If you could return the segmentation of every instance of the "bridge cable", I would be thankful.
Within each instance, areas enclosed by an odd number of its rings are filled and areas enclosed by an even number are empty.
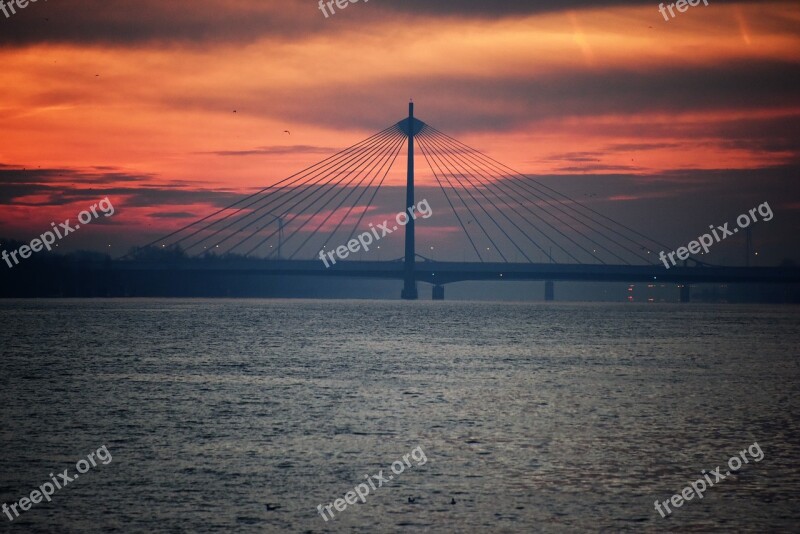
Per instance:
[[[263,213],[243,226],[214,244],[211,248],[217,248],[222,244],[262,220],[269,215],[273,215],[273,219],[266,223],[270,224],[279,218],[284,214],[276,216],[271,212],[280,209],[299,195],[311,188],[320,184],[327,185],[340,174],[335,174],[343,167],[347,168],[359,162],[370,154],[377,147],[392,134],[388,134],[354,151],[343,161],[320,177],[315,176],[305,181],[301,184],[297,184],[276,198],[271,200],[266,204],[228,224],[226,229],[237,223],[242,223],[249,217],[270,208],[269,212]],[[199,242],[209,240],[221,232],[218,231]],[[281,201],[277,206],[269,208],[277,201]],[[255,231],[251,236],[261,230],[263,226]],[[228,253],[232,251],[233,247],[228,249]]]
[[[557,213],[553,213],[547,208],[552,205],[534,192],[537,199],[544,202],[544,206],[539,205],[540,210],[558,222],[566,226],[578,236],[582,237],[596,246],[605,250],[627,264],[627,261],[606,247],[589,236],[582,233],[571,224],[563,219]],[[562,231],[558,227],[544,219],[526,205],[518,200],[514,199],[523,209],[543,222],[547,226],[579,248],[588,255],[601,263],[606,264],[604,260],[583,246]],[[486,183],[502,191],[503,195],[513,198],[520,191],[514,191],[504,183],[502,174],[496,175],[499,180],[493,181],[479,172],[484,179],[481,183]],[[490,171],[471,155],[472,151],[466,151],[466,156],[469,160],[469,164],[474,171],[476,168]],[[551,238],[544,234],[554,244],[578,263],[583,263]],[[563,215],[581,224],[583,222],[571,215],[559,210]],[[465,150],[457,146],[453,148],[453,152],[464,154]],[[439,136],[438,139],[442,140],[447,138]],[[537,227],[526,221],[535,228]],[[513,210],[520,216],[519,212]],[[517,185],[511,183],[509,185]]]
[[[139,248],[145,249],[167,240],[189,229],[239,205],[263,194],[273,188],[295,178],[306,174],[316,167],[324,164],[328,161],[338,157],[353,147],[349,147],[332,155],[327,158],[308,167],[256,192],[242,198],[233,203],[214,212],[204,217],[184,226]],[[378,136],[391,129],[390,127],[369,137],[352,146],[357,146],[370,140]],[[248,207],[246,206],[237,210],[237,212]],[[127,257],[131,254],[126,254],[123,258]]]
[[[511,189],[506,186],[502,179],[503,175],[498,175],[499,181],[493,181],[481,173],[479,169],[487,170],[474,157],[470,157],[470,153],[463,157],[457,155],[464,152],[464,150],[447,142],[445,138],[437,134],[434,134],[439,141],[449,147],[463,163],[467,164],[481,176],[484,180],[479,179],[470,173],[473,176],[482,184],[486,183],[487,187],[492,186],[503,191],[503,194],[513,198]],[[543,212],[563,224],[564,224],[579,236],[584,238],[596,246],[604,250],[624,263],[630,263],[602,244],[596,241],[589,236],[580,232],[568,222],[563,220],[562,218],[549,212],[546,208],[541,208]],[[544,220],[524,204],[515,199],[513,200],[527,211],[541,220],[547,225],[601,263],[606,264],[604,260],[580,245],[568,236],[561,232],[556,227]],[[590,231],[597,232],[596,230],[587,225],[582,221],[555,206],[556,209],[572,220],[587,227]],[[618,243],[616,243],[635,255],[636,253]],[[509,206],[516,214],[522,216],[521,214]],[[580,263],[576,258],[567,252],[567,254]],[[543,200],[548,205],[550,204],[537,195],[538,199]],[[528,221],[525,222],[536,228],[537,227]],[[564,248],[557,244],[557,246],[566,252]],[[470,160],[466,162],[465,158]]]
[[[305,186],[301,192],[324,181],[334,173],[358,159],[360,154],[370,150],[393,134],[387,130],[370,137],[370,141],[365,144],[359,143],[358,148],[353,147],[342,152],[347,152],[347,156],[341,162],[333,163],[334,167],[328,166],[328,170],[322,177],[317,178],[323,170],[318,170],[310,177],[305,179],[300,183],[294,182],[291,189],[282,193],[265,204],[241,216],[208,236],[202,238],[188,247],[190,249],[204,242],[209,241],[223,231],[238,223],[242,223],[249,217],[254,216],[260,212],[265,210],[288,195],[289,199],[284,200],[278,206],[271,208],[272,212],[284,205],[298,194],[298,187]],[[256,223],[269,214],[275,218],[269,222],[274,222],[278,217],[271,213],[264,213],[235,232],[240,232]],[[234,233],[214,244],[211,248],[216,248],[234,235]],[[315,181],[309,185],[311,181],[317,179]]]
[[[349,242],[353,237],[359,228],[362,221],[374,201],[377,194],[384,182],[395,162],[400,152],[405,145],[405,142],[402,142],[395,153],[391,162],[384,173],[384,174],[373,193],[370,199],[352,229],[346,241]],[[323,248],[325,247],[332,236],[324,243]]]
[[[527,255],[516,243],[491,215],[486,209],[483,204],[474,197],[468,188],[462,186],[489,218],[498,228],[513,246],[530,262],[533,262]],[[425,143],[430,152],[442,152],[431,148],[432,144],[429,144],[429,138],[422,135],[419,139],[420,143]],[[492,200],[488,198],[482,190],[477,189],[496,210],[497,207]],[[445,160],[441,160],[454,177],[454,181],[458,182],[456,175],[448,165]],[[497,211],[505,216],[505,214],[500,210]],[[459,173],[464,177],[463,173]],[[469,185],[472,185],[471,180]],[[513,224],[513,221],[508,220]]]
[[[382,153],[384,147],[392,143],[394,135],[388,138],[378,147],[370,152],[366,159],[367,166],[372,159],[375,152]],[[312,191],[312,193],[302,198],[284,211],[283,215],[289,214],[292,210],[310,197],[317,193],[318,191]],[[248,250],[245,254],[245,257],[249,255],[279,231],[275,230],[255,246]],[[322,187],[327,187],[330,185],[334,188],[343,182],[348,176],[354,172],[353,165],[347,167],[351,170],[336,182],[332,184],[327,183]],[[302,213],[302,209],[300,212],[292,215],[288,222],[290,223]],[[366,158],[362,158],[354,168],[358,168],[363,165],[362,161]],[[234,248],[238,246],[249,238],[249,237],[237,243]],[[315,199],[307,208],[318,202]],[[321,199],[329,191],[325,191],[320,198]],[[356,178],[354,177],[351,182]]]
[[[396,143],[399,139],[395,136],[387,144],[383,145],[375,155],[364,163],[364,170],[359,167],[350,171],[345,177],[349,176],[354,173],[353,178],[343,185],[337,185],[326,192],[303,209],[302,211],[309,209],[329,193],[334,192],[333,196],[329,199],[312,214],[296,229],[287,237],[284,243],[289,241],[296,235],[342,193],[349,190],[340,203],[328,216],[322,223],[335,214],[335,210],[339,209],[343,203],[366,179],[371,171],[389,153],[389,148],[393,147],[392,142]],[[363,177],[354,187],[352,184],[365,169],[366,171]],[[271,257],[273,253],[269,253],[266,258]],[[365,168],[370,166],[373,166],[368,170]]]
[[[469,150],[485,161],[491,162],[496,169],[504,168],[515,176],[510,176],[528,188],[531,187],[524,181],[526,180],[531,181],[541,188],[546,189],[589,211],[634,234],[650,242],[665,248],[669,247],[652,238],[645,235],[601,213],[573,198],[552,188],[530,176],[523,174],[500,162],[480,151],[434,128],[431,129],[456,143]],[[626,240],[646,250],[651,247],[642,247],[642,244],[616,230],[612,229],[588,215],[582,213],[570,205],[555,197],[547,195],[552,199],[582,216],[603,227]],[[520,181],[517,176],[525,179]],[[638,256],[641,258],[648,260],[642,256]]]
[[[382,145],[390,140],[394,133],[390,132],[369,146],[352,154],[347,161],[328,171],[325,175],[311,183],[305,182],[302,187],[296,187],[285,196],[278,205],[271,210],[280,210],[279,217],[283,217],[315,195],[324,195],[328,186],[334,187],[345,178],[340,178],[344,172],[361,166],[364,161],[369,161],[377,151],[381,150]],[[254,229],[245,237],[228,248],[229,253],[257,235],[274,221],[269,220]],[[262,214],[222,240],[226,241],[236,238],[240,238],[244,231],[263,220],[267,214]],[[302,207],[298,214],[290,219],[289,223],[304,211]],[[280,226],[277,231],[273,233],[269,237],[281,231]],[[291,206],[286,206],[293,201]]]
[[[375,195],[380,188],[393,165],[400,151],[404,145],[404,137],[401,136],[395,149],[384,162],[367,185],[363,189],[341,218],[332,232],[328,236],[322,245],[322,250],[326,247],[333,237],[337,234],[344,223],[359,204],[361,200],[379,177],[382,177],[375,189],[369,203],[362,211],[352,233],[354,233],[364,215],[368,210]],[[349,242],[352,238],[351,234],[344,242]],[[387,170],[383,171],[384,167]]]
[[[380,158],[376,159],[372,167],[364,175],[357,185],[348,192],[334,209],[330,213],[306,238],[296,250],[288,259],[292,259],[308,242],[328,221],[340,209],[350,196],[358,190],[363,182],[371,175],[373,176],[368,185],[367,188],[373,183],[380,173],[380,169],[382,169],[391,158],[392,154],[402,146],[404,141],[403,136],[398,136],[395,140],[395,145],[390,147]],[[366,187],[341,219],[331,236],[335,235],[342,223],[352,210],[363,194],[366,190]],[[377,173],[373,174],[379,162],[380,167]],[[313,215],[307,222],[313,219]],[[272,253],[266,257],[269,258]],[[301,226],[297,231],[303,227]]]
[[[502,199],[502,196],[497,195],[499,199],[526,223],[543,236],[558,248],[562,250],[565,254],[580,264],[582,262],[551,237],[540,229],[512,206]],[[530,210],[527,206],[506,193],[504,194],[529,212],[547,226],[559,233],[559,230],[536,213]],[[527,238],[546,256],[552,260],[552,256],[534,241],[520,228],[512,221],[515,226]],[[470,172],[471,175],[482,184],[492,185],[492,181],[481,173],[477,172],[485,180],[480,180],[475,175]],[[453,153],[463,152],[463,150],[455,147]],[[465,159],[459,158],[463,161]],[[436,145],[441,147],[442,145]]]
[[[431,159],[435,162],[442,173],[442,175],[447,182],[449,187],[453,190],[472,218],[476,222],[478,226],[504,262],[509,263],[506,257],[499,246],[495,242],[482,223],[479,217],[478,218],[464,199],[459,191],[452,183],[446,172],[442,171],[442,165],[445,165],[440,158],[436,156],[433,152],[429,150],[429,154],[431,155]],[[461,187],[467,190],[462,185]]]
[[[473,181],[466,177],[467,174],[473,177],[481,186],[488,185],[493,183],[481,173],[477,173],[486,180],[479,179],[476,175],[469,171],[464,173],[462,168],[461,174],[469,181],[470,185],[476,188],[492,205],[501,214],[527,239],[540,251],[547,257],[551,256],[535,241],[498,206],[484,193],[482,187],[476,187]],[[451,147],[440,141],[432,134],[426,132],[428,142],[438,149],[439,151],[450,155],[450,159],[456,166],[455,158],[459,158],[463,164],[465,160],[458,156],[459,149],[450,151]],[[580,263],[581,262],[546,234],[539,229],[522,215],[501,196],[495,193],[496,197],[531,227],[564,251],[568,255]],[[532,214],[547,224],[549,224],[536,214]],[[532,263],[532,260],[523,252],[527,260]],[[519,205],[526,207],[521,203],[516,201]],[[492,190],[486,187],[487,192]]]
[[[439,177],[436,171],[431,163],[432,157],[429,158],[428,152],[422,144],[419,144],[420,148],[424,156],[446,199],[471,245],[476,253],[481,263],[484,263],[483,257],[474,242],[452,202]]]

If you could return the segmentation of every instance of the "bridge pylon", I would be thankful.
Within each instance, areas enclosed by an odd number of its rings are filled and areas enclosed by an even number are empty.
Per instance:
[[[414,137],[424,128],[424,123],[414,118],[414,105],[412,100],[409,104],[409,115],[407,120],[399,121],[398,126],[408,139],[408,152],[406,200],[404,211],[415,205],[414,178]],[[405,229],[404,274],[404,286],[400,297],[405,300],[417,300],[418,292],[415,271],[416,256],[415,245],[415,222],[414,217],[409,217]]]

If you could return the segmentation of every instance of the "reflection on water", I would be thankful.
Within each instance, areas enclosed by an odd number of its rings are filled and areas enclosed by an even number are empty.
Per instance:
[[[792,529],[800,518],[800,438],[798,413],[800,314],[796,308],[751,306],[358,302],[116,300],[1,302],[2,411],[0,471],[0,502],[14,502],[103,444],[115,458],[13,521],[16,528],[31,532],[374,531],[503,532],[645,531],[722,529],[757,532]],[[663,520],[653,508],[656,498],[663,501],[756,440],[765,455]],[[327,505],[419,445],[429,461],[403,474],[326,524],[316,506]]]

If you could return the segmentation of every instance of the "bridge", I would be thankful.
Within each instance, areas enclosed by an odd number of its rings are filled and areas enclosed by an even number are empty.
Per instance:
[[[220,272],[259,275],[288,275],[402,280],[402,299],[417,300],[419,281],[433,285],[433,299],[444,299],[444,285],[462,281],[505,281],[538,280],[546,282],[546,299],[553,299],[553,281],[638,282],[677,283],[681,289],[681,300],[688,301],[690,284],[706,283],[800,283],[800,269],[792,267],[737,267],[712,265],[694,258],[667,269],[658,259],[658,252],[675,250],[569,196],[507,166],[416,118],[412,101],[408,117],[358,143],[272,185],[262,189],[150,243],[113,263],[118,271]],[[407,215],[416,204],[416,146],[443,198],[452,227],[445,241],[452,242],[457,232],[462,242],[464,262],[436,261],[418,253],[416,229],[426,219]],[[376,199],[404,147],[406,151],[405,202],[396,213],[407,214],[387,231],[399,231],[403,225],[403,255],[385,262],[373,259],[381,237],[373,225],[381,223]],[[370,233],[371,250],[356,251],[357,236]],[[359,252],[361,260],[342,260],[351,253]]]

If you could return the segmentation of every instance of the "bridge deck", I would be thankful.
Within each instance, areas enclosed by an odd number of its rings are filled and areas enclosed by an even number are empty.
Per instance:
[[[800,283],[800,267],[715,267],[705,266],[665,268],[659,264],[654,266],[511,263],[469,263],[428,261],[415,263],[416,280],[436,284],[443,284],[471,280],[493,281],[528,280],[628,282],[650,281],[684,283]],[[404,276],[403,263],[398,261],[374,262],[346,261],[327,268],[317,260],[189,260],[168,262],[116,261],[111,263],[110,269],[121,271],[162,271],[211,272],[268,275],[321,276],[402,280]]]

